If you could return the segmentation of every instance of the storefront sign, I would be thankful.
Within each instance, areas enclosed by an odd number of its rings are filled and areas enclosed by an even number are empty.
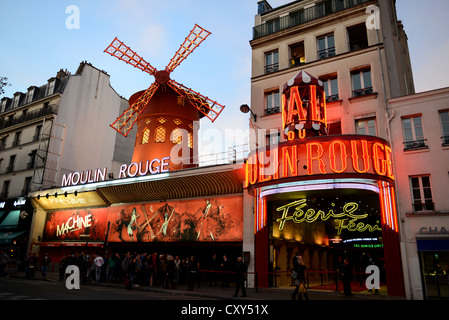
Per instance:
[[[372,174],[385,177],[393,180],[392,151],[388,144],[382,139],[375,137],[356,135],[342,135],[334,137],[330,136],[309,138],[285,142],[265,148],[261,148],[250,154],[246,163],[246,179],[245,184],[246,188],[259,183],[274,182],[284,178],[304,176],[309,179],[313,175],[324,175],[354,173],[359,174]]]
[[[331,218],[337,222],[335,228],[337,231],[337,235],[340,235],[344,229],[351,232],[370,232],[381,231],[381,227],[378,225],[371,225],[361,221],[368,217],[368,213],[358,212],[359,206],[356,202],[351,202],[344,204],[341,212],[334,212],[334,209],[331,209],[327,212],[307,207],[307,199],[301,199],[275,209],[282,212],[282,217],[276,220],[279,224],[279,230],[283,230],[285,223],[290,220],[296,223],[312,223],[319,220],[324,222]],[[330,206],[335,207],[334,202]]]
[[[91,227],[92,223],[92,216],[93,215],[89,214],[81,218],[79,215],[72,216],[64,223],[59,224],[61,225],[57,225],[56,236],[58,237],[62,235],[67,233],[72,232],[86,228]]]
[[[149,174],[155,174],[163,172],[169,172],[169,163],[170,157],[165,157],[161,159],[146,160],[146,162],[132,163],[128,165],[126,164],[121,165],[119,173],[119,179],[138,176],[143,176]],[[108,175],[107,172],[107,167],[102,169],[88,170],[86,171],[64,174],[62,180],[62,187],[80,185],[97,182],[105,181]]]
[[[449,227],[447,228],[443,226],[438,227],[436,226],[434,227],[424,227],[420,228],[419,233],[422,234],[445,234],[445,235],[449,234]]]

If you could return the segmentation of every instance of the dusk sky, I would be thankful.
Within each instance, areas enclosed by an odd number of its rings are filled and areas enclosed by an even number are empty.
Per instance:
[[[81,61],[86,61],[109,74],[112,86],[118,94],[128,99],[133,93],[147,88],[154,81],[153,77],[103,52],[116,36],[158,70],[164,69],[194,25],[198,24],[212,33],[193,53],[173,71],[171,78],[226,106],[225,110],[212,125],[207,118],[201,121],[202,132],[207,132],[203,140],[216,133],[224,136],[227,129],[248,130],[248,114],[243,114],[238,110],[241,104],[250,104],[251,50],[249,43],[252,37],[252,30],[257,9],[257,0],[230,0],[226,1],[182,0],[159,1],[149,0],[41,0],[0,0],[0,28],[1,32],[0,75],[7,77],[11,86],[5,88],[4,96],[11,97],[18,91],[25,92],[30,85],[42,86],[62,68],[75,73]],[[398,19],[405,25],[412,62],[416,92],[424,91],[449,86],[447,55],[449,51],[449,20],[447,16],[449,9],[449,0],[420,1],[416,0],[397,0]],[[79,28],[68,28],[66,22],[74,11],[65,12],[72,4],[79,8]],[[273,8],[291,2],[286,0],[268,0]],[[228,146],[229,142],[218,143],[214,142],[216,153]]]

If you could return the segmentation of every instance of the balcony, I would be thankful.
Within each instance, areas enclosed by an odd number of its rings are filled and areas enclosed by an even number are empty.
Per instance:
[[[253,30],[253,40],[287,29],[300,25],[313,20],[318,19],[337,12],[368,2],[373,0],[327,0],[312,7],[293,12],[288,15],[254,27]]]
[[[317,53],[318,59],[323,59],[328,58],[334,56],[335,56],[335,47],[330,47],[332,48],[328,48],[321,50],[320,49]]]
[[[360,97],[366,95],[373,94],[373,87],[368,87],[366,88],[354,90],[352,92],[352,96],[355,97]]]
[[[435,210],[435,206],[433,202],[429,201],[423,202],[425,203],[417,202],[413,203],[413,209],[415,213],[430,211],[434,211]]]
[[[280,113],[280,107],[272,107],[274,108],[269,108],[265,109],[265,115],[270,115],[278,113]]]
[[[428,147],[425,142],[428,140],[426,139],[418,139],[420,140],[406,141],[404,143],[404,151],[407,151],[419,149],[423,149],[428,148]]]
[[[267,74],[275,72],[279,70],[279,63],[273,63],[275,64],[266,65],[265,68],[265,74]]]
[[[58,113],[58,105],[52,105],[48,106],[44,106],[44,107],[34,111],[28,112],[24,115],[23,114],[17,117],[9,117],[5,119],[0,119],[0,130],[4,129],[11,126],[27,122],[28,121],[44,117],[45,116]]]

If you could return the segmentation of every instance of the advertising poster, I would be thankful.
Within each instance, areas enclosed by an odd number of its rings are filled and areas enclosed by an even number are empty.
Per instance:
[[[161,202],[121,206],[114,206],[109,208],[109,220],[111,224],[109,242],[208,242],[243,241],[243,205],[241,196],[229,197]]]

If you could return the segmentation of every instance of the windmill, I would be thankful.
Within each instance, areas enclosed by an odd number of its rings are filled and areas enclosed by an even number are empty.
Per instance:
[[[129,107],[110,126],[126,138],[136,122],[138,127],[132,162],[138,163],[158,158],[160,159],[169,156],[174,145],[180,144],[187,145],[191,155],[187,156],[183,151],[182,158],[190,158],[189,163],[193,163],[195,138],[198,128],[196,124],[200,118],[206,117],[214,122],[223,110],[224,106],[170,78],[170,74],[184,61],[211,33],[196,24],[164,70],[157,70],[129,47],[115,37],[112,43],[103,51],[155,77],[155,80],[147,90],[140,91],[132,95],[129,100]],[[171,170],[187,166],[178,167],[171,163]]]

